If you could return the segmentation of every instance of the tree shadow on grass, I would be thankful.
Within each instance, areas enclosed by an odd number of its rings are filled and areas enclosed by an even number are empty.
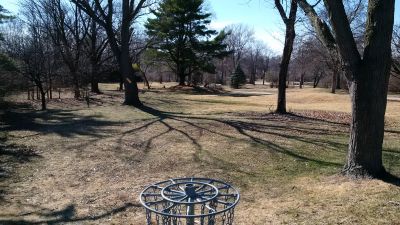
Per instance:
[[[331,162],[318,159],[305,155],[301,154],[295,150],[272,142],[264,139],[259,135],[272,137],[293,139],[300,142],[307,144],[326,146],[330,149],[337,149],[345,146],[344,144],[321,138],[320,139],[303,136],[303,134],[326,135],[337,135],[337,131],[330,131],[326,129],[318,128],[310,130],[294,125],[287,124],[281,125],[263,124],[253,118],[253,120],[247,121],[196,116],[192,116],[163,111],[147,106],[140,108],[143,112],[148,113],[158,118],[150,123],[130,131],[133,132],[143,129],[152,124],[159,122],[170,128],[169,131],[177,130],[168,123],[167,119],[183,123],[191,127],[224,137],[248,141],[248,140],[261,145],[267,150],[280,153],[300,160],[313,162],[323,166],[330,166],[339,167],[343,165],[341,163]],[[227,126],[234,129],[239,134],[243,137],[239,138],[236,136],[216,131],[201,125],[200,124],[205,121],[213,123],[218,127],[218,124]],[[182,130],[177,131],[188,138],[195,145],[200,152],[202,147],[196,138],[189,133]],[[157,138],[168,132],[153,137]],[[200,120],[200,123],[195,122]],[[285,120],[284,116],[282,119]]]
[[[318,146],[322,149],[335,152],[344,158],[346,153],[348,144],[339,142],[329,137],[341,136],[346,137],[348,134],[349,124],[304,116],[295,114],[279,115],[271,113],[253,117],[242,117],[238,119],[224,119],[220,115],[216,118],[205,116],[163,111],[147,106],[141,108],[142,111],[150,114],[158,118],[151,122],[138,128],[130,131],[134,133],[139,130],[146,129],[147,126],[160,122],[171,129],[151,138],[151,141],[165,134],[174,130],[173,125],[169,124],[168,120],[179,122],[200,130],[224,137],[242,141],[250,141],[265,147],[265,150],[280,153],[300,161],[312,162],[322,167],[334,167],[338,169],[342,168],[344,164],[325,160],[321,157],[316,157],[298,150],[291,148],[270,140],[271,137],[292,140],[309,145]],[[215,126],[224,125],[234,129],[241,137],[211,128],[208,126],[203,126],[204,122],[209,122]],[[207,151],[202,149],[200,142],[190,133],[180,129],[179,132],[189,139],[196,147],[198,151]],[[380,180],[400,187],[400,178],[394,175],[388,173]],[[400,154],[398,151],[384,149],[383,153]],[[231,169],[236,167],[230,161],[226,168]],[[201,160],[198,152],[194,155],[197,160]],[[220,159],[215,159],[215,162],[220,162]],[[242,170],[237,172],[248,173]],[[208,152],[210,159],[212,153]],[[269,122],[266,125],[265,121]],[[263,137],[270,137],[269,139]],[[334,129],[326,128],[329,127]]]
[[[86,116],[78,115],[72,110],[56,110],[40,111],[30,110],[12,109],[4,112],[4,113],[1,117],[4,123],[3,128],[4,131],[31,131],[40,134],[47,134],[54,133],[64,137],[72,137],[76,135],[80,135],[91,136],[100,138],[104,136],[106,132],[103,127],[113,126],[122,124],[122,122],[117,122],[101,120],[101,117],[95,116]]]
[[[397,176],[389,173],[390,172],[386,172],[380,179],[381,180],[384,182],[391,184],[395,186],[400,187],[400,177]]]
[[[7,183],[9,182],[6,180],[15,178],[14,176],[18,167],[24,165],[42,157],[41,155],[37,153],[34,149],[24,146],[13,144],[7,144],[7,136],[0,138],[0,198],[0,202],[5,201],[5,197],[7,194],[9,189]]]
[[[35,216],[41,218],[37,220],[21,219],[0,219],[0,224],[5,225],[29,225],[46,224],[50,225],[72,223],[88,222],[93,221],[99,220],[113,215],[127,210],[130,208],[136,208],[143,207],[139,204],[131,203],[127,203],[123,205],[118,207],[117,207],[105,212],[95,215],[89,215],[81,217],[76,217],[76,212],[75,205],[71,204],[62,209],[57,211],[53,211],[45,209],[41,209],[38,211],[25,214],[21,216]]]

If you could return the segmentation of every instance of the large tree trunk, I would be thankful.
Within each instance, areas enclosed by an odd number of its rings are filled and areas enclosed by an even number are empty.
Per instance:
[[[121,69],[120,73],[121,72],[123,79],[125,95],[125,100],[123,104],[138,107],[142,106],[142,104],[139,98],[138,92],[139,92],[135,76],[134,77],[134,72],[130,61],[129,56],[127,57],[121,57],[120,67]]]
[[[120,53],[119,57],[120,69],[123,78],[125,93],[125,97],[124,104],[133,106],[137,107],[141,107],[143,105],[139,98],[139,90],[137,84],[136,78],[132,67],[129,48],[131,35],[130,23],[131,23],[130,17],[131,17],[130,13],[130,9],[129,0],[122,0],[122,9],[123,13],[122,15],[121,38],[121,49],[114,51]],[[117,43],[113,41],[110,42],[114,44],[113,48],[118,49]]]
[[[101,94],[101,92],[99,88],[99,84],[97,79],[92,77],[91,84],[91,92],[98,94]]]
[[[179,68],[182,66],[177,66],[178,70],[177,68],[178,73],[177,75],[179,79],[179,84],[180,86],[184,86],[185,84],[185,77],[186,79],[185,70],[183,68]]]
[[[335,40],[329,43],[337,43],[338,49],[345,66],[345,74],[349,85],[352,102],[352,120],[348,156],[344,172],[348,175],[358,177],[378,177],[385,174],[385,170],[382,163],[382,146],[384,134],[384,124],[387,99],[388,79],[389,81],[391,62],[391,42],[393,29],[395,0],[368,0],[368,14],[365,35],[364,48],[362,58],[359,52],[351,30],[350,24],[347,18],[345,9],[342,1],[324,0],[329,16],[332,27],[336,35]],[[308,16],[319,37],[326,41],[328,37],[333,37],[328,26],[325,25],[310,5],[304,0],[298,0],[300,5]],[[329,50],[329,45],[325,44]]]
[[[343,3],[338,1],[329,1],[325,0],[336,35],[339,49],[346,66],[346,74],[349,78],[352,103],[352,120],[348,157],[344,172],[348,175],[359,177],[377,177],[382,176],[385,172],[382,162],[382,146],[384,134],[384,124],[387,99],[388,83],[390,75],[391,59],[391,43],[394,19],[394,0],[369,0],[368,13],[365,36],[365,47],[362,58],[357,49],[344,8]]]
[[[183,74],[184,75],[180,74],[179,77],[179,85],[181,86],[185,86],[185,75]]]
[[[360,70],[356,80],[351,83],[350,89],[352,105],[352,117],[350,141],[347,162],[344,170],[347,175],[364,177],[366,176],[378,177],[384,174],[385,170],[382,163],[382,146],[384,135],[384,124],[387,99],[388,76],[388,72],[376,67],[371,63]]]

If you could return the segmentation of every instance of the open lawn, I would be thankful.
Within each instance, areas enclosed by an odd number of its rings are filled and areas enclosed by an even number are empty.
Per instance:
[[[288,108],[293,113],[283,116],[272,113],[276,100],[276,90],[257,86],[248,86],[239,92],[215,92],[198,89],[159,87],[140,95],[146,107],[141,110],[121,105],[123,93],[115,91],[116,85],[102,85],[103,95],[92,96],[90,108],[85,103],[70,99],[52,100],[46,112],[37,111],[21,99],[13,97],[14,103],[4,106],[1,112],[0,151],[0,224],[145,224],[144,210],[139,204],[138,195],[146,185],[173,177],[207,177],[225,180],[239,188],[242,198],[235,212],[235,222],[239,225],[264,224],[400,224],[400,183],[377,180],[350,180],[339,175],[346,156],[350,115],[350,103],[347,93],[331,94],[325,89],[288,89]],[[384,146],[384,163],[387,170],[395,176],[400,176],[400,101],[389,101],[388,105]]]

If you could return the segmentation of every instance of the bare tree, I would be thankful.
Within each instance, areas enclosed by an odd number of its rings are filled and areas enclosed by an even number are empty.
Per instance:
[[[266,54],[262,56],[260,64],[261,64],[262,76],[262,84],[265,85],[266,78],[268,71],[269,73],[270,63],[270,56],[268,52],[267,54]]]
[[[324,0],[325,6],[329,16],[329,20],[335,34],[334,37],[321,18],[317,14],[312,13],[309,17],[318,35],[322,40],[326,40],[326,37],[333,37],[338,46],[339,52],[344,63],[345,74],[350,86],[350,92],[352,104],[352,116],[350,140],[347,161],[344,171],[347,175],[364,177],[365,176],[378,177],[386,174],[382,161],[382,146],[384,134],[384,124],[387,101],[387,95],[391,64],[391,46],[394,18],[394,0],[370,0],[368,4],[368,12],[367,23],[364,31],[365,35],[363,43],[364,48],[360,52],[353,34],[343,1],[331,0]],[[305,0],[297,0],[310,9],[314,8]]]
[[[59,51],[65,64],[69,70],[72,80],[75,99],[80,97],[80,89],[82,77],[81,64],[83,53],[84,41],[87,36],[89,25],[88,19],[81,12],[81,10],[74,5],[66,3],[60,0],[40,0],[38,1],[25,1],[22,5],[25,11],[30,11],[36,14],[37,17],[41,19],[41,26],[45,28],[51,39],[54,45]]]
[[[88,37],[86,40],[86,50],[90,60],[90,76],[91,92],[95,93],[100,94],[101,92],[99,88],[99,82],[100,70],[101,66],[105,61],[111,59],[104,54],[107,48],[108,44],[108,39],[103,30],[96,22],[96,21],[90,18],[90,27],[88,31]],[[95,5],[91,6],[96,10],[97,10]]]
[[[335,93],[337,89],[341,89],[341,78],[344,72],[343,63],[336,41],[331,31],[331,27],[324,21],[328,19],[328,11],[324,8],[319,8],[319,14],[315,8],[319,5],[317,3],[312,6],[303,0],[299,0],[298,3],[313,27],[321,27],[317,30],[313,29],[316,33],[316,37],[324,44],[328,51],[322,56],[326,58],[325,62],[328,66],[328,69],[332,71],[332,79],[331,92]],[[349,0],[344,2],[344,7],[347,12],[347,17],[355,40],[358,48],[362,50],[365,21],[365,17],[366,5],[365,1],[359,0]]]
[[[275,0],[275,5],[278,10],[286,28],[285,41],[279,75],[278,98],[276,113],[286,113],[286,86],[287,78],[291,56],[293,49],[293,45],[295,37],[295,26],[297,10],[297,0],[290,0],[290,6],[288,16],[281,2],[288,1],[289,0]],[[288,5],[288,2],[285,3]]]
[[[38,92],[37,99],[41,99],[41,109],[45,111],[47,107],[46,100],[46,95],[49,91],[51,87],[51,78],[54,74],[53,60],[55,52],[50,42],[48,42],[49,38],[46,32],[40,24],[41,24],[40,20],[35,13],[28,11],[26,17],[28,20],[24,22],[20,20],[16,21],[16,24],[9,26],[10,33],[5,35],[5,42],[7,47],[6,52],[16,61],[17,69],[14,74],[14,75],[26,82],[21,84],[20,85],[24,88],[31,88],[32,84],[36,87]],[[21,29],[25,29],[25,32],[20,32]]]
[[[225,40],[227,47],[229,51],[233,52],[232,57],[233,66],[232,71],[235,69],[242,59],[243,55],[245,51],[254,40],[254,30],[248,26],[243,24],[233,24],[224,28],[225,32],[230,34]]]
[[[147,0],[141,0],[137,1],[131,0],[122,0],[121,9],[122,17],[118,22],[115,18],[116,1],[110,0],[106,2],[99,0],[87,1],[89,0],[70,0],[73,2],[81,9],[86,12],[89,16],[105,29],[111,49],[119,64],[120,73],[122,74],[125,90],[125,99],[124,104],[128,105],[137,106],[137,107],[142,106],[139,96],[137,82],[132,66],[130,47],[133,24],[137,18],[144,14],[143,10],[153,4],[153,1]],[[96,8],[91,8],[91,1],[95,4]],[[114,29],[115,25],[119,30]]]
[[[249,63],[250,69],[250,76],[249,83],[255,85],[256,77],[257,72],[259,68],[259,64],[262,56],[262,51],[266,48],[264,44],[260,41],[254,41],[251,45],[248,50]]]

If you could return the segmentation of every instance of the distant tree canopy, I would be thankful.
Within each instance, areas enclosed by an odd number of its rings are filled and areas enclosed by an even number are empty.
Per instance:
[[[152,47],[157,55],[167,62],[171,69],[176,73],[180,80],[179,84],[184,86],[186,77],[196,72],[204,72],[215,73],[215,68],[212,58],[221,58],[227,56],[230,52],[226,50],[226,46],[223,42],[229,33],[224,32],[218,33],[214,30],[208,29],[207,26],[210,22],[210,13],[205,12],[203,5],[205,0],[195,0],[191,1],[183,0],[163,0],[158,9],[154,11],[155,18],[150,18],[145,25],[147,29],[147,34],[154,39],[154,44]],[[212,36],[215,36],[212,40]]]

